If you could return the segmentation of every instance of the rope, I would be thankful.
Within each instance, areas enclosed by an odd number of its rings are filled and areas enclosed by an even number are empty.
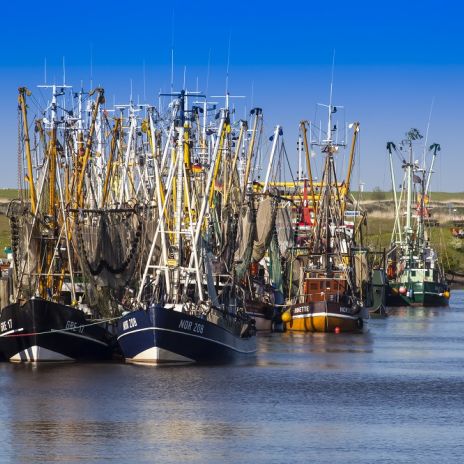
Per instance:
[[[51,329],[48,331],[28,333],[12,334],[0,336],[0,338],[23,337],[35,336],[56,333],[68,332],[70,331],[74,332],[79,329],[84,329],[91,326],[98,325],[117,320],[124,316],[117,316],[119,317],[108,318],[110,319],[99,320],[99,321],[70,328],[60,329]]]

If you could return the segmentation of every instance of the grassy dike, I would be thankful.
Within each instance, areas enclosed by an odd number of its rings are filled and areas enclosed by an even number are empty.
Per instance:
[[[431,214],[431,219],[438,221],[439,225],[434,227],[427,227],[428,237],[432,245],[438,253],[446,272],[453,272],[464,273],[464,239],[458,239],[453,237],[451,230],[454,226],[454,221],[464,220],[464,193],[436,192],[431,194],[429,206]],[[365,236],[365,244],[379,251],[389,246],[394,222],[394,207],[393,196],[391,192],[365,192],[361,196],[355,194],[354,197],[359,200],[362,207],[367,213],[367,226]]]
[[[4,250],[5,247],[10,246],[11,242],[10,235],[10,231],[9,220],[4,214],[0,214],[0,257],[6,257]],[[18,198],[18,190],[14,189],[0,189],[0,204],[6,205],[11,200]]]
[[[452,236],[451,231],[454,220],[464,219],[464,193],[435,192],[431,196],[431,207],[432,217],[440,222],[440,226],[428,228],[430,241],[439,254],[444,266],[447,271],[464,273],[464,239],[457,239]],[[380,251],[389,246],[394,219],[394,205],[391,192],[363,192],[361,195],[355,192],[353,196],[360,201],[361,207],[367,211],[367,226],[364,231],[364,242],[372,249]],[[0,213],[0,256],[4,257],[4,248],[10,245],[10,232],[8,219]],[[14,189],[0,189],[0,203],[6,203],[11,200],[18,197],[18,191]]]

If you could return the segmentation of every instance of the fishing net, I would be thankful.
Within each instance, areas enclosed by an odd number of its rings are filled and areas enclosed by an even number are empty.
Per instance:
[[[92,212],[80,212],[76,221],[75,246],[84,272],[97,286],[114,288],[126,286],[134,273],[140,250],[140,244],[143,231],[143,222],[134,211],[128,210],[99,210]]]
[[[300,256],[287,262],[287,267],[286,271],[287,277],[287,283],[288,287],[285,291],[285,293],[288,297],[293,298],[297,297],[303,294],[303,274],[305,266],[308,264],[308,256]]]
[[[9,204],[7,215],[10,221],[11,241],[14,263],[14,271],[15,287],[20,288],[22,297],[28,299],[34,295],[38,284],[38,273],[41,255],[40,238],[40,229],[38,221],[35,221],[28,209],[23,206],[20,202],[14,201]]]
[[[276,228],[278,245],[279,250],[282,257],[287,257],[290,250],[294,245],[294,232],[291,219],[290,212],[291,205],[280,207],[277,210],[275,228]]]
[[[276,207],[275,200],[271,197],[264,197],[259,204],[256,217],[256,238],[253,245],[252,260],[258,262],[263,258],[270,243],[275,222],[276,212]]]
[[[283,280],[281,259],[279,251],[279,247],[277,237],[277,235],[273,235],[270,243],[269,250],[270,265],[269,272],[270,278],[272,283],[276,290],[283,292]]]
[[[241,209],[238,220],[237,229],[236,249],[234,257],[236,263],[235,272],[238,279],[242,279],[250,265],[253,248],[253,244],[255,236],[255,225],[252,208],[248,205]]]
[[[354,253],[355,275],[355,284],[357,288],[363,288],[366,286],[369,279],[369,271],[367,257],[367,252],[364,250],[356,250]]]

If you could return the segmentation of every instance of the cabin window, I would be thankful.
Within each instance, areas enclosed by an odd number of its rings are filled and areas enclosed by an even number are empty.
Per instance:
[[[425,276],[428,277],[430,276],[430,270],[426,270],[425,272]]]
[[[310,289],[313,290],[318,290],[318,284],[316,283],[311,283],[310,285]]]
[[[411,276],[414,277],[416,276],[416,271],[411,271]]]

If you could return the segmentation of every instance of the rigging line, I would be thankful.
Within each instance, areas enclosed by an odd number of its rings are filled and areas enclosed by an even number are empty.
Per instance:
[[[435,97],[433,97],[432,100],[430,108],[429,116],[427,126],[426,133],[424,141],[423,158],[423,169],[427,168],[426,167],[425,163],[427,148],[428,137],[432,114],[434,103]]]
[[[394,152],[396,155],[398,159],[402,164],[406,162],[405,158],[402,155],[396,146],[395,145]]]
[[[84,329],[87,327],[103,324],[117,320],[123,317],[123,315],[115,317],[106,319],[99,320],[88,324],[81,324],[83,325],[68,328],[58,329],[51,329],[47,331],[28,333],[11,334],[7,335],[2,335],[3,338],[20,337],[35,336],[54,333],[70,332],[74,332],[79,329]]]
[[[295,182],[295,178],[292,171],[288,156],[283,139],[282,141],[282,145],[281,149],[284,153],[285,158],[287,162],[289,169],[291,178],[293,182]]]

